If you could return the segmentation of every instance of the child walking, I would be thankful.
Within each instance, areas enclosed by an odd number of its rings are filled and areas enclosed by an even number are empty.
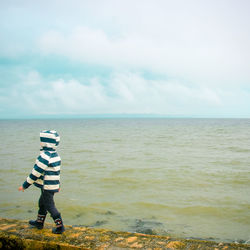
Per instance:
[[[39,208],[37,218],[36,220],[30,220],[29,224],[39,229],[43,228],[45,219],[48,211],[54,220],[56,227],[52,229],[52,232],[56,234],[62,234],[65,230],[61,216],[55,205],[54,198],[54,193],[59,192],[60,178],[60,173],[61,159],[56,150],[60,140],[58,133],[54,130],[43,130],[40,134],[41,147],[40,154],[37,159],[31,173],[27,178],[23,185],[19,187],[18,191],[23,191],[33,184],[41,189],[41,195],[38,202]]]

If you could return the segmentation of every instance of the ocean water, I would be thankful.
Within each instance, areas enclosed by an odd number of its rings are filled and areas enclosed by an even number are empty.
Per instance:
[[[250,239],[250,119],[201,119],[119,118],[112,119],[18,120],[0,120],[1,135],[0,154],[1,163],[0,168],[0,217],[27,219],[35,218],[37,213],[37,202],[40,192],[36,187],[32,186],[23,193],[16,191],[30,172],[39,153],[39,132],[43,129],[56,129],[62,138],[58,150],[62,159],[61,182],[61,192],[55,195],[55,200],[58,208],[62,214],[65,224],[90,226],[122,231],[154,233],[189,238],[197,238],[230,241],[240,241],[245,242]],[[47,221],[52,222],[52,218],[48,217]]]

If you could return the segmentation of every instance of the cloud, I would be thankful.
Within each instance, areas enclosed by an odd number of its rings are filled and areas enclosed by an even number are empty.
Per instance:
[[[233,1],[229,0],[215,1],[172,1],[164,0],[126,1],[120,2],[113,0],[103,1],[57,0],[52,2],[47,0],[37,3],[21,0],[17,2],[0,3],[0,34],[2,38],[0,42],[0,71],[2,75],[0,89],[1,114],[10,113],[52,114],[114,113],[151,113],[195,115],[241,115],[248,116],[250,71],[250,34],[249,1]]]
[[[214,27],[215,31],[203,32],[200,26],[201,33],[198,37],[191,34],[189,38],[187,33],[185,37],[177,32],[174,37],[169,33],[159,40],[153,36],[147,37],[143,34],[128,34],[117,37],[110,36],[102,30],[82,26],[75,28],[68,33],[53,31],[44,34],[39,41],[39,47],[45,55],[61,55],[74,61],[99,65],[110,67],[114,69],[141,70],[145,70],[177,78],[182,78],[197,84],[204,84],[217,85],[228,84],[233,85],[250,81],[250,73],[247,66],[250,66],[250,54],[248,49],[242,52],[244,44],[234,43],[228,35],[219,35],[220,31]],[[250,37],[245,40],[250,43]]]
[[[157,74],[162,74],[178,80],[182,79],[193,84],[208,86],[229,85],[247,85],[250,80],[249,66],[250,62],[250,52],[249,48],[250,40],[250,19],[247,11],[249,7],[249,1],[209,1],[179,1],[175,2],[159,0],[155,1],[129,1],[120,2],[109,0],[104,2],[96,1],[83,1],[75,0],[71,2],[63,1],[44,1],[35,5],[32,1],[21,1],[15,3],[3,4],[1,21],[1,53],[6,56],[10,56],[31,54],[39,56],[58,55],[74,62],[109,67],[115,70],[147,70]]]
[[[37,72],[33,71],[22,77],[21,82],[14,84],[9,91],[5,99],[0,98],[0,102],[4,102],[6,106],[10,104],[12,108],[24,114],[37,115],[68,115],[91,114],[118,114],[122,113],[129,114],[149,114],[202,116],[205,109],[207,115],[218,116],[222,114],[226,115],[232,107],[235,112],[240,104],[231,100],[238,99],[238,94],[244,98],[241,101],[240,106],[248,105],[250,94],[246,92],[242,93],[231,91],[226,92],[220,88],[216,90],[205,87],[188,87],[181,83],[162,80],[151,80],[145,79],[142,75],[133,73],[123,72],[112,74],[105,84],[101,78],[91,78],[87,79],[83,82],[75,79],[67,80],[61,79],[49,80],[44,78]],[[234,115],[249,115],[247,109],[234,113]],[[1,113],[4,114],[2,109]]]

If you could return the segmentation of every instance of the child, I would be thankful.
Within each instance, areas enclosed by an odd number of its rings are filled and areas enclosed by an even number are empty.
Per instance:
[[[31,173],[27,178],[23,185],[19,187],[18,191],[23,191],[33,184],[41,189],[41,195],[38,203],[39,207],[37,218],[36,220],[30,220],[29,224],[39,229],[43,228],[47,212],[49,212],[51,216],[55,221],[56,227],[52,229],[52,232],[56,234],[62,234],[65,230],[62,219],[60,214],[55,206],[54,199],[54,193],[59,192],[60,176],[60,171],[61,159],[57,152],[56,153],[56,148],[59,144],[60,138],[56,131],[52,130],[45,130],[40,133],[41,147],[40,154],[37,159],[33,169]]]

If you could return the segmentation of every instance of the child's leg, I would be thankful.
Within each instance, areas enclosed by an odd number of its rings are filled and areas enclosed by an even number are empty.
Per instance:
[[[46,204],[44,198],[44,192],[41,188],[41,193],[38,203],[39,207],[38,214],[42,215],[46,215],[47,213]]]
[[[56,234],[60,234],[64,232],[65,230],[64,225],[63,227],[63,222],[60,214],[55,206],[54,199],[54,193],[49,191],[46,191],[45,189],[44,193],[43,198],[44,196],[44,200],[46,207],[47,211],[51,214],[51,216],[54,220],[56,224],[56,228],[55,228],[51,231]]]
[[[44,225],[44,222],[46,217],[47,211],[44,200],[43,191],[41,188],[41,195],[39,199],[39,203],[38,201],[39,208],[37,218],[36,220],[31,220],[30,219],[29,224],[39,229],[42,229]]]
[[[54,197],[54,193],[46,190],[44,190],[43,193],[42,197],[43,199],[42,201],[45,209],[49,212],[52,218],[57,217],[60,215],[60,214],[56,207],[55,206]]]

